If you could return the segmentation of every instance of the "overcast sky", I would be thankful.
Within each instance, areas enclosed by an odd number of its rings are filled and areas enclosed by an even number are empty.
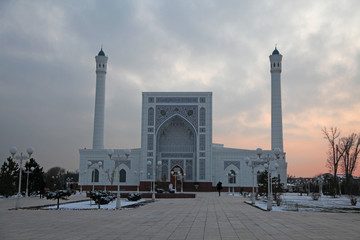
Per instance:
[[[227,147],[246,149],[270,149],[270,81],[269,56],[276,45],[283,57],[282,88],[284,147],[287,154],[288,174],[299,176],[311,176],[328,171],[325,165],[327,144],[321,132],[322,127],[337,126],[344,137],[352,132],[360,132],[360,4],[359,0],[339,1],[239,1],[62,1],[1,1],[0,2],[0,158],[1,164],[9,155],[8,149],[13,146],[25,152],[28,145],[35,148],[34,157],[45,170],[56,165],[73,171],[79,168],[79,148],[91,148],[95,94],[95,57],[101,47],[109,58],[106,87],[105,148],[140,148],[141,93],[145,91],[213,91],[213,143],[223,143]]]

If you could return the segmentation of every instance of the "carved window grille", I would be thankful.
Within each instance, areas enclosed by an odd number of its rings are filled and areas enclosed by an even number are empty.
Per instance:
[[[148,141],[147,142],[148,150],[153,150],[153,134],[148,134],[148,140],[147,138]]]
[[[199,162],[199,166],[200,164],[199,169],[199,179],[201,180],[205,180],[205,159],[200,159]]]
[[[206,115],[206,111],[205,108],[201,108],[200,111],[200,115],[199,124],[200,126],[204,126],[206,125],[206,121],[205,119]]]
[[[164,160],[163,158],[162,162],[160,176],[161,181],[162,180],[164,176],[167,181],[169,178],[169,174],[168,176],[169,172],[168,167],[169,163],[168,165],[168,160]]]
[[[185,179],[188,180],[192,180],[193,176],[192,177],[193,173],[193,163],[192,165],[193,161],[191,160],[186,160],[186,174]]]
[[[205,134],[202,134],[200,135],[199,136],[200,139],[199,140],[199,149],[202,151],[206,150],[205,149]]]
[[[154,107],[153,109],[152,107],[148,109],[148,125],[150,126],[154,126]]]

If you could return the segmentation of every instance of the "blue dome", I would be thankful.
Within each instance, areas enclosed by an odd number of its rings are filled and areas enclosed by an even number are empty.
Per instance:
[[[278,50],[277,49],[276,47],[275,49],[272,53],[272,55],[279,55],[280,54]]]
[[[98,56],[105,56],[105,54],[102,49],[101,47],[100,53],[99,51]]]

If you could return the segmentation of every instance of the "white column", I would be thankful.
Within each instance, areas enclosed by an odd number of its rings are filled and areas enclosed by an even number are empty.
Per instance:
[[[281,94],[281,66],[282,56],[276,48],[270,56],[269,55],[271,66],[270,65],[271,73],[271,149],[279,148],[283,152],[283,141],[282,118]]]
[[[96,61],[96,91],[95,106],[94,121],[93,144],[93,149],[104,149],[104,123],[105,101],[105,87],[106,73],[108,56],[107,58],[102,50],[97,54],[99,55],[95,57]]]

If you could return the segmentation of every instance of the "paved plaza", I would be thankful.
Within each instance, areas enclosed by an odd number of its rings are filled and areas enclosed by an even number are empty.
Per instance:
[[[221,197],[215,193],[197,193],[196,199],[163,199],[134,209],[112,210],[7,210],[15,206],[15,199],[0,199],[0,239],[75,239],[104,239],[108,240],[117,239],[125,240],[146,239],[221,239],[225,240],[238,239],[322,239],[360,239],[360,214],[350,213],[273,212],[266,212],[245,204],[243,197],[233,197],[223,193]],[[34,206],[55,203],[54,201],[36,198],[21,199],[22,206]],[[82,196],[72,196],[73,201]]]

